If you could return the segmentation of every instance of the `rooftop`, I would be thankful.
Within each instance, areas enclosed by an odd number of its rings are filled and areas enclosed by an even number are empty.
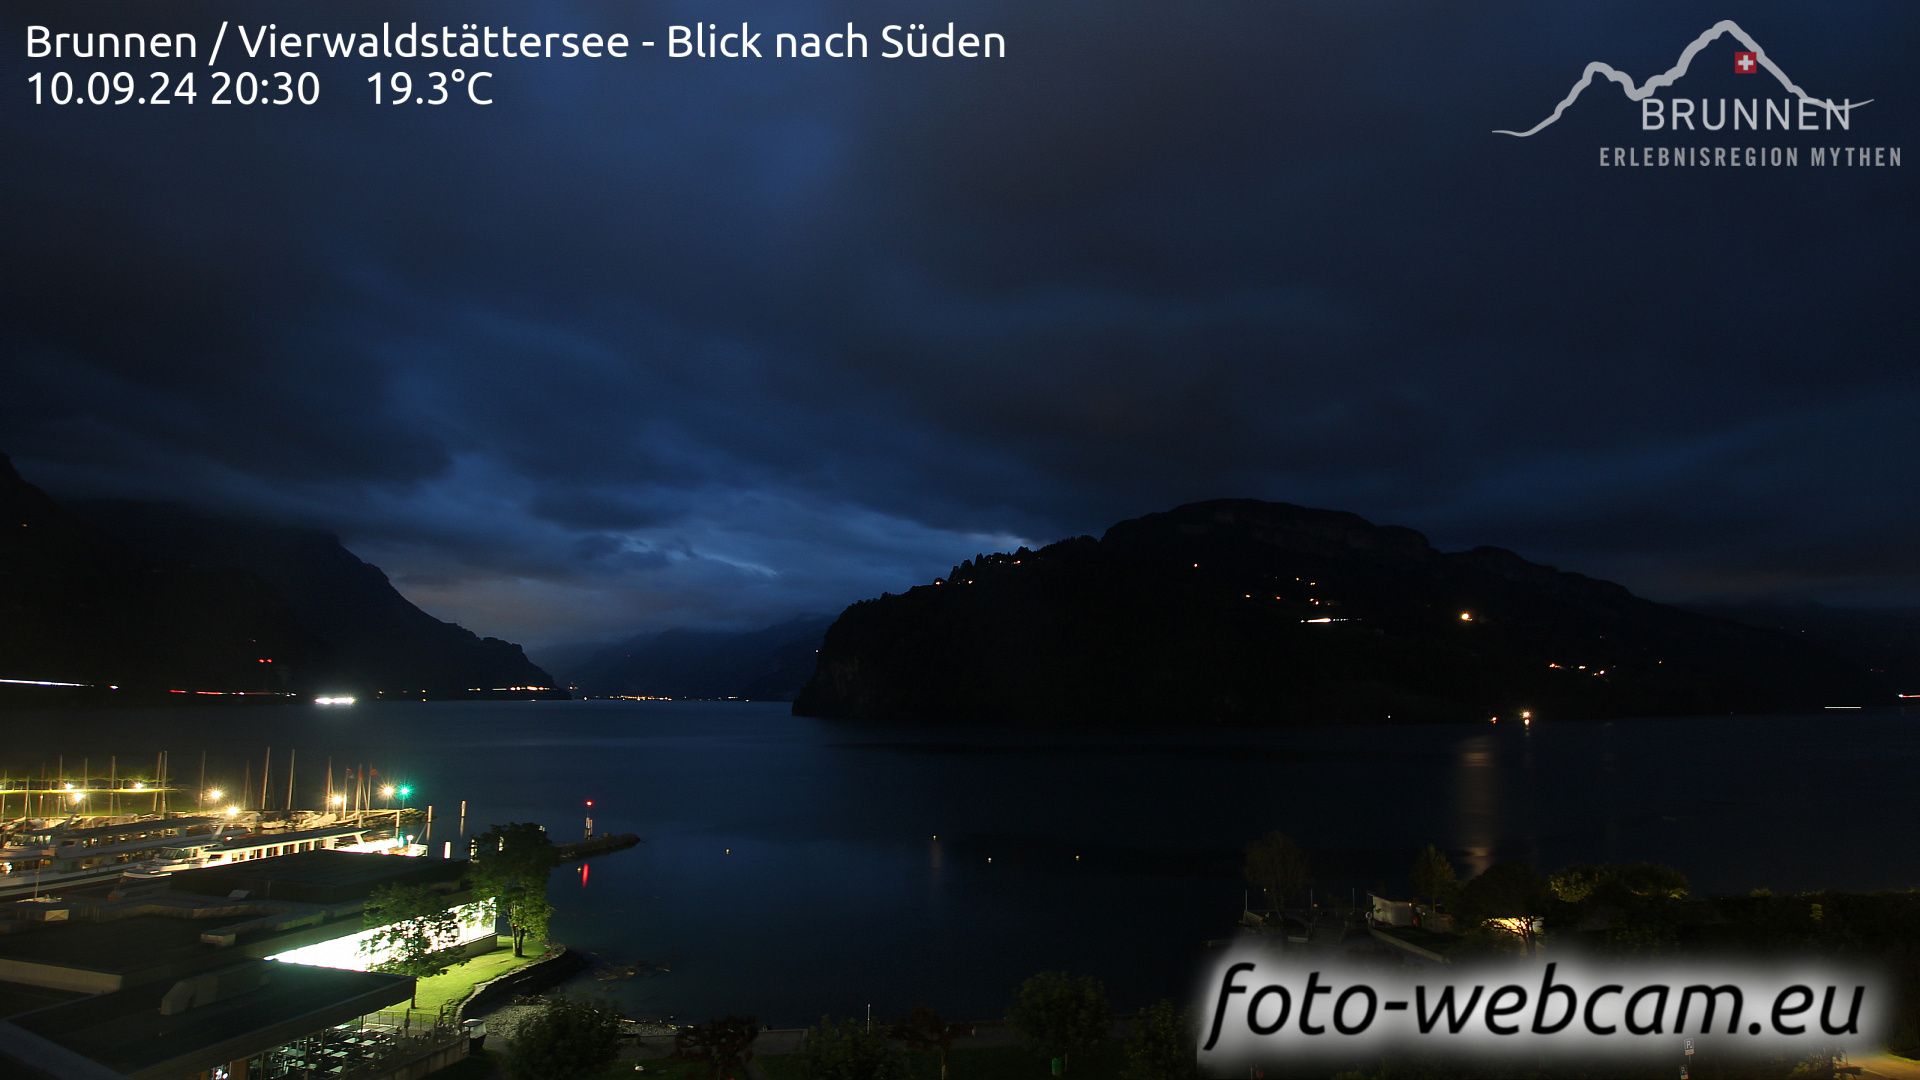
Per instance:
[[[189,960],[212,949],[199,941],[202,933],[223,924],[242,921],[250,916],[243,915],[220,919],[193,919],[151,915],[140,915],[107,921],[53,922],[0,936],[0,958],[122,975]]]
[[[265,982],[225,998],[171,1015],[161,1014],[161,1001],[176,984],[162,981],[56,1005],[9,1018],[8,1024],[123,1074],[137,1077],[187,1075],[408,1000],[414,980],[400,976],[346,971],[256,960],[221,971],[220,977]],[[10,1033],[0,1032],[0,1049],[6,1049]]]
[[[223,897],[242,890],[252,898],[327,904],[363,899],[377,887],[395,884],[433,884],[458,882],[467,864],[457,861],[328,850],[316,850],[224,866],[209,867],[176,873],[169,880],[172,890]]]

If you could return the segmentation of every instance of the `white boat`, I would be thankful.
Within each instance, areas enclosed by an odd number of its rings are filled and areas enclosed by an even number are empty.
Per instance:
[[[55,823],[31,823],[8,836],[0,851],[0,901],[60,892],[75,886],[115,880],[128,869],[145,864],[168,848],[188,848],[215,843],[237,828],[221,817],[150,817],[103,825],[85,824],[75,817]]]
[[[128,878],[149,879],[198,868],[228,865],[316,850],[403,854],[424,854],[424,848],[392,833],[390,826],[344,821],[302,829],[249,831],[161,848],[156,857],[137,867],[127,867],[125,873]]]
[[[78,819],[26,827],[11,835],[0,849],[0,901],[56,895],[71,888],[122,879],[153,880],[181,871],[318,850],[424,855],[425,848],[394,832],[390,821],[306,813],[291,819],[263,822],[250,813],[243,819],[236,816],[152,817],[105,825],[85,825]]]

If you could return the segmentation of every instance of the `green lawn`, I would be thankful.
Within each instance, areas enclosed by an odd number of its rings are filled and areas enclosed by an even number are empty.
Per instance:
[[[514,957],[511,937],[503,936],[498,939],[499,947],[493,951],[470,959],[452,968],[444,974],[420,980],[418,987],[418,1007],[412,1014],[415,1019],[431,1020],[445,1003],[463,1001],[472,988],[533,961],[545,950],[544,942],[529,941],[525,947],[526,957]]]

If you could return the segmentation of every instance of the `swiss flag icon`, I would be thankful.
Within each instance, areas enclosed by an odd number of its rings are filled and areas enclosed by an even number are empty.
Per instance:
[[[1749,51],[1737,51],[1734,65],[1734,69],[1737,74],[1748,75],[1758,71],[1759,65],[1757,53]]]

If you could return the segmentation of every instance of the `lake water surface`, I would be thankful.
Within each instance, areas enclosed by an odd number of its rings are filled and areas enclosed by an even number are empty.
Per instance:
[[[1118,1007],[1189,993],[1208,938],[1226,937],[1243,901],[1238,852],[1248,840],[1278,827],[1311,851],[1321,894],[1403,893],[1411,857],[1428,841],[1449,849],[1465,877],[1497,860],[1520,859],[1548,869],[1579,861],[1654,860],[1684,869],[1700,891],[1920,886],[1920,715],[1884,713],[1653,720],[1611,723],[1129,734],[1125,737],[897,729],[792,718],[783,704],[736,703],[478,702],[8,714],[6,762],[16,772],[64,753],[69,773],[118,753],[123,765],[169,749],[175,774],[193,783],[202,750],[210,752],[209,781],[236,790],[240,765],[273,744],[277,771],[297,748],[302,801],[317,805],[325,765],[369,761],[435,808],[433,849],[458,834],[458,802],[468,800],[470,832],[500,821],[538,820],[559,840],[578,838],[588,798],[601,832],[636,832],[647,842],[555,875],[556,937],[616,965],[650,962],[671,973],[613,980],[581,979],[579,990],[612,998],[631,1015],[695,1018],[740,1011],[780,1026],[834,1015],[893,1015],[922,1002],[953,1016],[1000,1016],[1018,980],[1043,968],[1089,972],[1105,978]]]

